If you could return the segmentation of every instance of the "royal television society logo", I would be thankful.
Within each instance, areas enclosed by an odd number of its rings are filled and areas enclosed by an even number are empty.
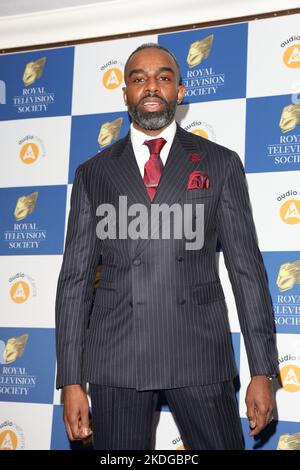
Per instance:
[[[22,304],[28,301],[31,297],[36,297],[37,293],[35,281],[32,277],[27,274],[21,272],[14,275],[9,278],[9,283],[10,287],[9,288],[10,298],[12,302],[18,304]]]
[[[299,292],[300,278],[300,259],[283,262],[279,267],[276,282],[277,290],[275,294],[273,305],[276,325],[281,326],[292,326],[290,327],[300,326],[300,296]]]
[[[298,433],[290,434],[285,434],[280,436],[277,447],[277,450],[300,450],[300,432],[296,432]]]
[[[103,123],[101,126],[98,137],[98,143],[101,149],[109,145],[114,141],[118,139],[122,125],[123,119],[121,116],[113,121]]]
[[[34,248],[38,249],[42,241],[46,240],[47,236],[47,231],[44,229],[39,229],[37,223],[34,221],[28,222],[24,221],[27,217],[33,213],[38,199],[38,191],[21,196],[17,199],[14,214],[15,222],[12,230],[6,230],[4,233],[4,241],[8,243],[9,249],[15,249],[22,248],[20,249]]]
[[[298,132],[300,121],[300,103],[291,103],[284,106],[283,107],[280,112],[278,122],[278,128],[279,132],[276,138],[277,142],[272,141],[272,144],[267,144],[267,157],[273,159],[276,165],[299,164],[300,162],[300,133]]]
[[[277,201],[280,203],[279,210],[279,215],[283,223],[290,225],[294,225],[300,222],[300,192],[292,189],[277,197]]]
[[[277,279],[277,285],[281,293],[289,290],[293,288],[296,284],[300,284],[300,260],[295,260],[297,261],[283,263],[280,267]]]
[[[193,42],[190,46],[188,53],[187,59],[187,63],[190,68],[193,68],[201,64],[201,62],[209,57],[211,50],[214,37],[213,33],[203,39]]]
[[[6,395],[10,397],[13,396],[19,396],[26,397],[35,389],[37,382],[37,376],[28,373],[26,367],[17,365],[17,360],[23,356],[25,351],[29,336],[27,333],[20,336],[9,338],[6,342],[0,339],[0,362],[1,366],[0,373],[0,394],[3,398]]]
[[[215,95],[220,86],[224,86],[225,80],[225,73],[216,73],[213,67],[206,64],[205,62],[209,57],[213,47],[214,33],[190,44],[187,54],[186,61],[188,68],[184,77],[183,75],[183,82],[186,88],[185,97],[208,95]]]
[[[50,105],[55,102],[55,93],[48,91],[44,85],[38,84],[43,75],[46,62],[46,57],[41,57],[35,61],[28,62],[25,66],[22,78],[23,84],[24,86],[21,91],[21,94],[13,97],[13,104],[16,109],[18,114],[22,114],[38,112],[47,112]]]
[[[295,104],[290,104],[285,106],[282,110],[281,117],[280,116],[279,126],[282,132],[285,133],[294,130],[300,123],[300,102]],[[286,142],[283,138],[281,143],[300,144],[300,134],[293,136],[288,136],[290,137]],[[298,147],[298,153],[300,153],[299,146]]]
[[[123,79],[123,69],[124,65],[120,60],[112,59],[105,64],[100,67],[101,75],[101,82],[105,89],[110,90],[114,90],[118,88],[122,85]]]
[[[213,126],[207,122],[198,120],[194,120],[194,121],[185,125],[184,128],[185,130],[209,140],[216,142],[217,142],[217,140],[215,132]]]
[[[46,154],[44,142],[39,137],[31,135],[27,135],[18,142],[19,148],[19,157],[22,163],[26,165],[30,165],[37,162],[40,157],[44,158]]]
[[[285,49],[284,50],[283,55],[283,62],[287,68],[299,68],[300,66],[300,36],[295,35],[285,40],[281,43],[281,48]]]
[[[24,434],[22,428],[14,422],[8,420],[0,424],[0,450],[20,450],[25,448],[25,443]]]
[[[2,340],[0,340],[0,364],[9,364],[15,362],[18,358],[23,356],[26,344],[28,340],[28,334],[24,334],[18,337],[13,337],[7,340],[6,343]]]
[[[32,61],[26,64],[25,69],[23,75],[23,82],[25,86],[27,86],[31,85],[38,79],[42,76],[45,63],[46,63],[46,57],[43,57],[35,61]]]
[[[20,221],[28,217],[34,210],[37,200],[38,196],[38,192],[33,192],[33,193],[19,197],[16,203],[14,214],[16,221]]]

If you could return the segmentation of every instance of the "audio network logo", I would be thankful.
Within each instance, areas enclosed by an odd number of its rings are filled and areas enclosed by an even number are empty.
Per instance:
[[[22,428],[13,422],[8,420],[0,424],[0,450],[19,450],[25,448],[25,443],[24,434]]]
[[[294,364],[287,364],[280,369],[280,376],[283,388],[288,392],[295,393],[293,392],[298,392],[300,389],[300,367]]]
[[[102,74],[102,83],[104,87],[108,90],[114,90],[121,86],[123,79],[123,68],[124,66],[122,62],[118,60],[113,59],[100,67]]]
[[[27,135],[18,142],[19,146],[19,155],[21,162],[27,165],[30,165],[36,162],[41,157],[45,157],[46,153],[44,144],[42,140],[38,137],[31,135]]]
[[[283,55],[283,62],[287,67],[292,68],[299,68],[300,66],[300,36],[291,36],[291,37],[281,43],[281,47],[285,49]]]
[[[186,125],[184,127],[185,130],[204,138],[212,141],[217,142],[217,138],[213,127],[210,123],[203,121],[198,120],[194,120]]]
[[[30,276],[24,273],[20,272],[9,278],[10,288],[10,298],[14,303],[18,304],[22,304],[26,302],[30,298],[37,296],[35,280]]]
[[[300,223],[300,199],[294,196],[299,196],[299,192],[295,190],[290,190],[283,194],[277,197],[277,201],[280,202],[288,197],[289,199],[285,201],[280,205],[279,212],[281,220],[285,223],[289,225],[294,225]]]

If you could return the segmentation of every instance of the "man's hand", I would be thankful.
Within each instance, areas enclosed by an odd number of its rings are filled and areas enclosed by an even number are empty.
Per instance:
[[[272,382],[267,376],[253,376],[247,389],[245,401],[247,408],[247,416],[249,420],[250,429],[249,436],[253,436],[258,434],[269,424],[272,419],[272,414],[275,407],[275,403]]]
[[[92,432],[89,421],[89,405],[87,395],[82,388],[81,385],[67,385],[63,387],[64,419],[64,421],[69,440],[79,440],[87,438]]]

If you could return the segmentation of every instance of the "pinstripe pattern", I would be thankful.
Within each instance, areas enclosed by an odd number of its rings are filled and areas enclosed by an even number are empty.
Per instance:
[[[233,383],[229,381],[204,386],[186,387],[165,390],[164,393],[177,425],[186,450],[240,450],[244,448],[243,438],[237,403],[236,402]],[[145,450],[153,449],[153,434],[154,430],[153,421],[159,391],[138,391],[134,389],[113,387],[91,384],[92,414],[94,437],[94,449],[99,450]]]
[[[97,206],[104,202],[118,206],[118,196],[127,195],[128,205],[134,203],[151,204],[134,155],[129,135],[78,167],[73,186],[64,257],[58,283],[56,302],[57,374],[57,387],[72,383],[90,382],[119,387],[132,387],[138,390],[167,389],[219,382],[233,378],[237,372],[234,362],[226,305],[216,263],[216,242],[220,240],[235,296],[242,331],[245,341],[251,375],[277,373],[277,364],[272,307],[262,258],[258,248],[242,164],[237,154],[221,146],[185,131],[177,125],[177,131],[153,203],[205,204],[205,246],[199,251],[185,251],[185,240],[121,239],[100,241],[95,235]],[[211,183],[210,189],[186,191],[188,176],[194,169],[208,173]],[[96,266],[102,260],[100,287],[94,292],[92,286]],[[189,155],[196,152],[201,155],[201,162],[192,162]]]
[[[90,384],[92,408],[93,441],[95,450],[143,450],[151,448],[154,413],[158,399],[158,391],[137,391],[131,388],[113,387],[95,384]]]
[[[165,390],[165,395],[176,422],[186,449],[191,450],[244,450],[244,445],[243,436],[234,386],[232,381],[225,381],[219,383],[201,386],[187,387]]]

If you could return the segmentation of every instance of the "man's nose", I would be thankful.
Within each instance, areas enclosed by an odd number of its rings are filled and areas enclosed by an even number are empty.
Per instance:
[[[158,91],[159,88],[157,80],[156,81],[155,77],[149,77],[146,83],[146,90],[151,92],[155,92]]]

